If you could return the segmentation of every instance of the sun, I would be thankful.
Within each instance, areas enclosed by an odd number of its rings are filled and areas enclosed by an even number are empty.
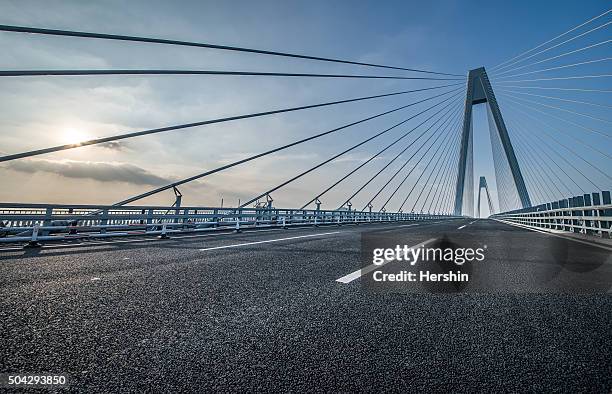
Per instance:
[[[63,131],[62,136],[63,134],[63,139],[66,143],[71,144],[78,144],[88,139],[87,135],[81,131],[75,128],[68,128]]]

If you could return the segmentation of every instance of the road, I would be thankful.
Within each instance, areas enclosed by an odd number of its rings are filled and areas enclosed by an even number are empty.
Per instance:
[[[612,275],[611,251],[489,220],[459,219],[428,223],[366,225],[266,231],[90,245],[54,246],[37,250],[5,250],[0,253],[0,287],[2,352],[0,372],[68,372],[72,389],[91,392],[120,391],[366,391],[497,392],[543,391],[608,393],[612,386],[612,299],[609,294]],[[366,287],[362,276],[345,283],[337,280],[360,269],[361,240],[363,233],[394,236],[410,245],[445,236],[460,245],[487,245],[486,266],[479,280],[484,287],[463,288],[459,291],[373,292]],[[565,283],[569,271],[581,284],[542,292],[529,278],[546,279],[541,283]],[[497,285],[486,287],[486,278],[495,278]],[[499,280],[508,276],[507,289]]]

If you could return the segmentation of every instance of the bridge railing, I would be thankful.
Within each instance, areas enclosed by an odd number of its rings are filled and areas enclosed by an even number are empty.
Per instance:
[[[492,218],[498,219],[512,223],[543,229],[577,233],[610,238],[612,234],[612,204],[609,191],[604,191],[570,198],[523,209],[492,215]]]
[[[246,228],[312,226],[372,223],[437,219],[452,217],[446,214],[375,212],[365,212],[353,210],[327,210],[264,208],[177,207],[173,206],[120,206],[24,204],[0,203],[0,243],[15,242],[29,242],[34,244],[42,241],[151,235],[159,235],[165,238],[174,233],[198,232],[228,230],[241,230]]]

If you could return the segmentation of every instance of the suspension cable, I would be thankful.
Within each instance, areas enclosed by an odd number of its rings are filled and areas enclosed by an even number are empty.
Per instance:
[[[612,21],[609,21],[604,24],[598,26],[592,29],[573,37],[552,46],[537,52],[514,63],[513,64],[519,63],[538,55],[544,53],[576,39],[584,36],[609,25]],[[496,72],[497,75],[502,75],[511,72],[516,69],[516,68],[500,72],[501,69]]]
[[[406,108],[415,104],[411,103],[406,105],[365,118],[359,120],[309,137],[304,138],[282,146],[268,150],[264,152],[244,158],[217,168],[177,181],[141,194],[113,204],[113,205],[118,206],[124,205],[161,192],[178,186],[236,166],[274,153],[336,132],[347,128]],[[435,98],[435,96],[419,101],[422,102]],[[453,90],[445,93],[453,92]]]
[[[423,192],[428,184],[435,169],[437,168],[438,162],[436,162],[429,173],[428,177],[420,191],[418,196],[413,205],[410,212],[414,212],[414,210]],[[438,151],[436,151],[432,156],[428,164],[424,170],[421,174],[421,177],[427,170],[427,169],[437,155]],[[446,144],[444,149],[440,155],[441,156],[446,149],[448,144],[453,138],[449,138]],[[458,126],[455,133],[458,134],[460,129]],[[451,137],[453,133],[449,133],[448,136]],[[414,185],[418,184],[419,180]],[[404,206],[402,205],[400,209]]]
[[[603,136],[607,138],[612,138],[612,136],[602,131],[594,129],[587,127],[566,119],[541,110],[537,108],[531,107],[529,107],[533,110],[540,113],[561,121],[568,124],[578,127],[586,131]],[[524,106],[525,104],[520,103]],[[515,103],[519,104],[519,102]]]
[[[612,40],[606,40],[600,42],[583,47],[567,52],[554,56],[525,65],[515,68],[511,71],[514,71],[535,65],[540,64],[545,62],[563,57],[590,49],[603,45],[610,43]]]
[[[231,51],[251,53],[294,58],[347,64],[381,68],[416,72],[441,75],[463,76],[464,75],[443,73],[425,70],[384,65],[331,58],[275,51],[223,45],[206,43],[145,37],[75,31],[48,29],[22,26],[0,25],[0,31],[28,33],[36,34],[73,37],[98,39],[150,43],[204,48]]]
[[[550,193],[549,185],[543,185],[540,181],[542,178],[537,179],[531,170],[528,165],[525,169],[525,175],[526,185],[530,191],[530,196],[533,202],[535,198],[538,202],[551,201],[555,200],[555,195]],[[517,154],[517,158],[520,158],[523,162],[528,163],[526,157],[523,153],[516,150]],[[536,184],[533,187],[531,183]]]
[[[451,179],[448,185],[447,190],[445,197],[441,200],[440,205],[440,210],[444,212],[453,212],[453,195],[454,197],[453,189],[456,188],[452,185],[456,185],[458,172],[459,171],[455,171],[455,175]],[[459,151],[455,156],[457,165],[455,169],[456,170],[458,169]]]
[[[609,154],[591,145],[586,143],[570,134],[539,119],[522,110],[518,110],[522,113],[532,119],[548,127],[552,130],[561,131],[562,134],[566,135],[574,140],[580,144],[608,158],[608,159],[612,159],[612,155]],[[516,104],[519,104],[527,108],[532,109],[528,106],[515,101],[512,101]]]
[[[504,81],[502,82],[513,83],[518,83],[529,82],[542,81],[565,80],[585,79],[602,78],[607,78],[612,77],[612,74],[602,74],[600,75],[592,75],[572,76],[560,77],[542,78],[522,80],[518,80]]]
[[[183,124],[122,134],[114,136],[100,138],[89,140],[74,144],[68,144],[25,152],[0,157],[0,162],[35,156],[60,151],[78,148],[80,147],[99,144],[146,135],[189,128],[238,120],[265,116],[308,109],[373,99],[400,95],[417,92],[438,89],[452,86],[463,85],[463,83],[454,84],[434,87],[411,90],[356,98],[302,106],[234,116]]]
[[[366,139],[335,155],[304,171],[284,182],[264,192],[239,206],[238,208],[242,208],[277,190],[298,179],[321,167],[326,164],[351,151],[384,134],[418,116],[418,114],[406,119]],[[456,95],[449,97],[442,102],[449,100]]]
[[[523,134],[523,130],[514,120],[512,121],[514,134],[516,141],[520,142],[520,146],[522,149],[522,154],[525,159],[530,158],[529,162],[536,168],[536,160],[538,163],[542,163],[546,166],[537,165],[537,167],[547,170],[548,182],[545,182],[545,178],[541,175],[539,171],[533,171],[537,174],[541,176],[542,183],[537,182],[540,189],[544,189],[541,185],[546,185],[548,189],[549,195],[554,195],[550,189],[551,184],[557,191],[559,196],[563,196],[564,194],[559,188],[555,182],[551,182],[552,176],[553,175],[557,178],[560,184],[567,190],[569,194],[573,193],[571,189],[560,177],[544,159],[533,150],[529,144],[525,142],[527,139],[527,134]],[[566,173],[555,161],[555,163],[563,172],[578,188],[583,189]],[[530,172],[532,166],[528,165],[527,168]]]
[[[542,47],[543,46],[576,30],[585,25],[606,15],[612,11],[612,10],[608,10],[603,13],[588,20],[570,29],[559,35],[558,35],[551,39],[517,55],[516,56],[493,67],[491,70],[494,70],[502,68],[501,66],[506,64],[516,59]]]
[[[389,149],[397,143],[406,137],[414,131],[413,128],[398,138],[381,150],[376,153],[367,160],[343,176],[338,180],[330,186],[313,198],[304,204],[300,209],[305,209],[309,205],[317,200],[329,191],[349,177],[363,167]],[[449,99],[461,93],[458,93],[418,113],[409,119],[409,120],[426,112],[440,105]]]
[[[425,205],[430,197],[431,193],[434,189],[434,185],[436,185],[444,167],[444,163],[447,161],[450,154],[452,150],[451,148],[453,139],[451,137],[448,141],[444,151],[441,153],[439,162],[435,166],[432,172],[435,170],[436,174],[428,191],[427,194],[423,200],[423,204],[420,210],[425,212],[430,213],[430,209],[434,199],[429,200],[430,204],[426,212],[425,209]],[[456,138],[454,139],[458,142],[460,134],[458,129],[455,134]],[[436,171],[436,167],[439,165],[439,166]],[[439,183],[436,189],[438,189]]]
[[[559,107],[546,104],[540,102],[519,97],[517,97],[507,93],[502,93],[503,96],[514,98],[514,99],[530,103],[535,104],[546,107],[581,116],[589,118],[600,121],[606,123],[612,124],[612,121],[596,117],[591,115],[569,110]]]
[[[560,171],[579,189],[584,193],[585,191],[563,168],[558,162],[543,149],[540,150],[549,160],[553,162]],[[514,123],[516,126],[520,125],[521,127],[521,134],[525,139],[523,143],[524,146],[529,146],[527,139],[529,135],[527,130],[524,126],[519,124],[515,118]],[[568,187],[566,183],[562,181],[559,175],[548,164],[547,167],[550,171],[549,175],[553,174],[570,193],[572,193],[571,188]],[[540,158],[540,162],[546,164],[546,161],[542,159],[538,153],[535,149],[530,149],[530,150],[535,158]],[[545,145],[550,151],[563,158],[556,150],[552,149],[550,145]],[[572,168],[577,171],[576,167],[568,161],[564,159],[567,164]],[[578,173],[584,177],[590,182],[579,170]],[[594,186],[598,188],[595,184]],[[560,190],[558,191],[562,194]]]
[[[564,144],[558,141],[554,136],[549,133],[544,131],[545,134],[549,136],[552,141],[559,145],[563,147],[568,151],[594,169],[599,172],[604,176],[611,180],[612,180],[611,176],[603,172],[596,166],[591,163],[578,154],[572,149],[568,147]],[[593,183],[590,179],[570,163],[570,165],[594,186],[600,190],[602,190],[602,188]],[[542,137],[537,134],[532,134],[537,138],[544,142],[546,141]],[[555,153],[565,161],[569,163],[566,158],[562,155],[555,151]],[[542,129],[539,130],[543,131]]]
[[[456,168],[458,167],[459,161],[460,145],[458,145],[455,150],[450,160],[450,164],[448,170],[449,174],[447,177],[438,194],[434,208],[436,212],[444,212],[445,205],[443,203],[445,198],[447,194],[452,193],[453,183],[457,183],[455,179],[457,174]]]
[[[422,155],[387,199],[380,209],[384,209],[412,173],[426,156],[443,134],[448,131],[450,126],[452,129],[453,120],[457,120],[460,115],[460,112],[451,119],[449,121],[435,139],[423,153]],[[366,206],[370,204],[403,169],[423,148],[435,134],[433,134],[417,149],[392,176],[378,192],[374,196]],[[434,154],[438,152],[439,146]],[[451,134],[449,131],[447,135]]]
[[[432,118],[437,115],[442,111],[448,108],[448,110],[443,114],[428,127],[418,138],[413,141],[402,151],[397,155],[355,192],[343,203],[342,203],[338,209],[340,209],[343,207],[372,181],[389,166],[407,150],[411,146],[421,137],[432,128],[432,127],[449,114],[453,107],[449,107],[454,103],[450,103],[428,118],[415,127],[414,130],[421,126]]]
[[[540,95],[531,93],[521,92],[516,91],[508,89],[500,88],[499,91],[503,91],[505,92],[536,97],[544,98],[562,101],[574,103],[587,105],[599,107],[604,108],[612,108],[612,105],[608,105],[578,100],[574,100],[562,98],[554,96]]]
[[[582,65],[608,61],[612,60],[611,56],[606,58],[596,59],[594,60],[586,61],[570,64],[543,69],[516,74],[500,76],[497,79],[498,81],[503,79],[516,77],[526,75],[544,72],[550,71],[567,68],[576,67]]]
[[[459,117],[451,115],[449,118],[447,123],[441,129],[440,133],[437,133],[439,129],[433,134],[423,144],[411,157],[407,159],[404,163],[389,179],[378,191],[370,200],[365,206],[362,210],[363,211],[378,197],[395,178],[408,164],[431,138],[436,135],[435,139],[421,158],[422,159],[436,143],[440,138],[443,134],[447,133],[441,143],[445,141],[447,137],[452,133],[446,131],[449,130],[449,125],[452,129],[453,120],[455,120]],[[390,199],[388,199],[383,205],[380,210],[384,209]],[[434,154],[438,152],[440,148],[438,148]]]
[[[449,149],[449,153],[445,159],[446,163],[443,169],[442,174],[442,178],[441,182],[437,183],[437,176],[434,182],[436,185],[434,194],[427,209],[427,212],[431,212],[432,206],[436,209],[433,213],[437,212],[437,203],[447,183],[447,180],[452,177],[451,168],[459,148],[455,149],[454,152],[452,148]],[[457,147],[459,147],[459,141],[457,141]],[[425,200],[426,200],[430,197],[428,195]],[[460,137],[458,133],[458,140]],[[434,206],[434,200],[436,203]]]
[[[598,89],[594,89],[572,88],[552,87],[536,86],[531,86],[509,85],[503,85],[505,81],[495,81],[495,85],[503,86],[513,88],[525,89],[546,90],[569,91],[574,91],[592,93],[592,92],[599,93],[612,93],[612,90]]]
[[[142,70],[119,69],[117,70],[14,70],[0,71],[0,77],[17,77],[40,76],[82,76],[105,75],[195,75],[248,76],[283,77],[305,77],[328,78],[380,79],[417,80],[438,80],[442,81],[457,80],[463,80],[466,78],[443,78],[421,77],[391,76],[367,75],[335,74],[297,73],[267,72],[241,71],[194,70],[164,70],[160,69],[148,70]]]

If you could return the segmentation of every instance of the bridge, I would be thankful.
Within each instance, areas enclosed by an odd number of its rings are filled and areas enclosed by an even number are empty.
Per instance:
[[[0,202],[0,280],[3,354],[0,373],[66,373],[72,387],[94,390],[205,390],[362,391],[366,390],[475,391],[608,391],[612,385],[612,311],[609,293],[612,286],[612,190],[610,92],[604,82],[609,75],[610,40],[590,39],[609,32],[610,9],[499,63],[457,73],[206,42],[0,24],[0,33],[10,36],[49,37],[81,43],[105,43],[226,52],[342,68],[342,72],[295,72],[201,69],[0,69],[0,81],[35,78],[100,78],[128,76],[195,76],[284,80],[341,80],[403,82],[405,88],[304,104],[202,119],[15,152],[0,152],[0,172],[22,168],[17,163],[44,165],[44,158],[162,135],[240,124],[297,112],[314,124],[307,134],[244,155],[239,148],[233,159],[109,203],[53,203],[38,194],[37,201]],[[295,168],[294,157],[304,152],[322,152],[288,178],[267,177],[255,184],[259,191],[233,204],[201,201],[187,185],[219,182],[264,160],[272,159],[277,167]],[[406,265],[397,257],[372,262],[373,250],[396,245],[454,251],[453,261],[414,259],[412,266],[432,268],[416,283],[404,283]],[[340,111],[361,103],[361,117],[318,130],[319,110]],[[470,248],[483,252],[484,261],[458,262],[459,252]],[[489,135],[479,135],[474,111],[485,107]],[[477,163],[489,151],[492,157],[486,179]],[[447,281],[442,275],[452,271],[470,280]],[[232,184],[236,196],[244,196],[241,183]]]

